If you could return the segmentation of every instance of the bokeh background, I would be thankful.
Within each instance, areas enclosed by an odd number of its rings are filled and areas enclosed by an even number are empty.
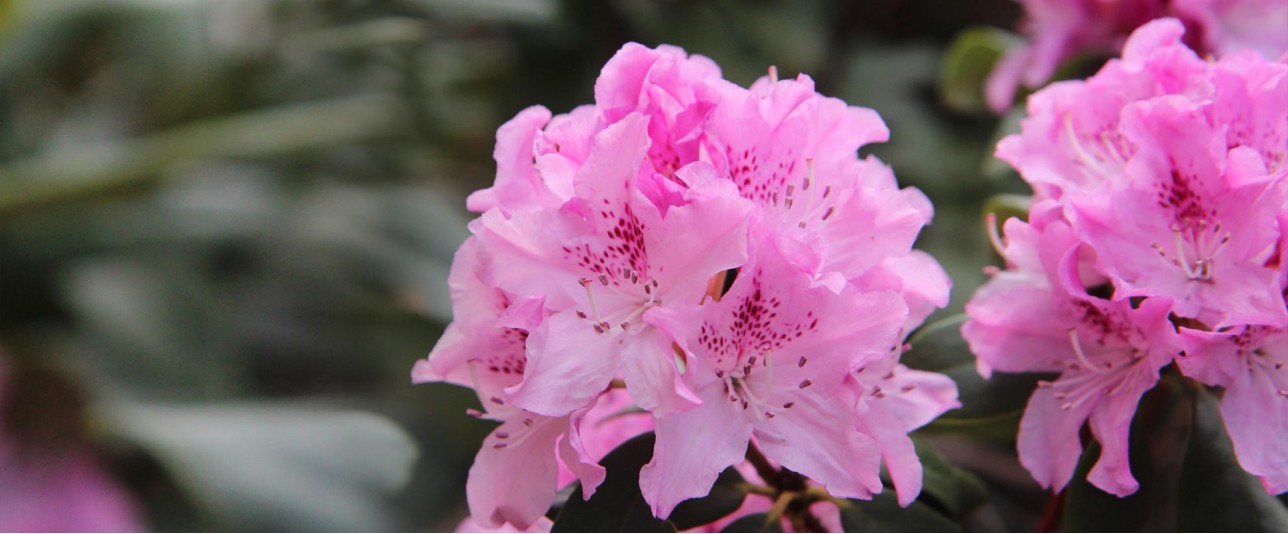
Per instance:
[[[558,0],[0,0],[0,515],[43,514],[66,522],[81,505],[121,525],[153,530],[451,530],[467,513],[463,501],[466,470],[489,424],[466,417],[473,393],[446,385],[411,386],[409,368],[429,351],[451,315],[446,279],[453,252],[467,234],[464,196],[492,181],[494,129],[527,105],[542,104],[559,113],[590,101],[598,70],[623,42],[669,43],[715,59],[729,79],[746,86],[775,64],[784,77],[808,72],[822,93],[877,110],[893,130],[891,143],[864,148],[892,165],[902,184],[919,187],[935,202],[937,217],[918,243],[944,264],[956,283],[948,314],[958,312],[993,260],[980,217],[987,197],[1026,188],[990,155],[999,133],[1015,122],[983,113],[966,63],[988,60],[947,53],[952,39],[973,26],[1013,29],[1020,10],[1011,0],[732,1]],[[987,529],[1033,529],[1045,499],[1014,461],[1006,435],[979,443],[938,440],[943,454],[988,480],[995,499],[974,524]],[[108,517],[123,506],[133,517]]]

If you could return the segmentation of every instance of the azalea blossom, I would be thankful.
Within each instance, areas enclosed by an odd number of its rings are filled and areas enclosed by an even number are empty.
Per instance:
[[[1288,19],[1288,3],[1281,0],[1018,0],[1025,13],[1018,29],[1029,39],[1008,51],[997,64],[986,82],[985,95],[989,107],[999,114],[1009,108],[1021,88],[1038,89],[1049,81],[1064,62],[1083,55],[1112,55],[1118,52],[1129,35],[1149,21],[1162,17],[1175,17],[1185,23],[1190,37],[1186,42],[1202,55],[1222,55],[1251,50],[1272,61],[1288,50],[1288,33],[1283,30],[1283,21]]]
[[[1181,329],[1187,355],[1177,361],[1187,375],[1207,384],[1223,387],[1225,391],[1220,404],[1220,412],[1228,430],[1241,466],[1249,472],[1259,477],[1268,492],[1278,494],[1288,491],[1288,445],[1283,438],[1288,431],[1288,329],[1260,326],[1246,326],[1233,331],[1218,333]]]
[[[1085,420],[1102,446],[1101,458],[1088,477],[1093,484],[1117,496],[1134,492],[1137,486],[1126,465],[1127,428],[1139,397],[1157,381],[1160,369],[1174,361],[1183,375],[1225,389],[1221,408],[1241,466],[1260,477],[1271,492],[1284,492],[1288,457],[1272,429],[1288,427],[1283,371],[1277,346],[1288,323],[1284,253],[1288,216],[1288,65],[1245,51],[1208,61],[1183,44],[1185,26],[1168,18],[1145,24],[1129,37],[1122,54],[1085,81],[1059,82],[1033,95],[1020,133],[1001,140],[996,155],[1014,166],[1035,191],[1027,222],[1011,219],[993,239],[1007,263],[972,299],[963,333],[979,358],[979,372],[1060,372],[1060,378],[1035,391],[1021,424],[1019,443],[1021,461],[1042,485],[1059,488],[1068,482],[1081,450],[1077,437]]]
[[[739,274],[731,290],[717,303],[654,310],[645,316],[676,340],[689,360],[685,381],[702,401],[699,407],[658,419],[655,457],[641,472],[641,484],[656,516],[665,516],[683,499],[704,495],[721,471],[742,458],[753,435],[767,457],[824,485],[835,497],[866,497],[880,490],[879,453],[872,438],[856,431],[849,405],[833,394],[855,364],[880,356],[889,349],[906,314],[906,305],[892,292],[852,294],[853,288],[839,295],[820,287],[811,288],[808,276],[793,267],[771,243],[761,243],[755,258]],[[762,231],[759,240],[772,238]]]
[[[470,226],[487,257],[507,260],[484,262],[480,278],[520,295],[543,298],[545,307],[553,313],[532,333],[523,381],[507,391],[518,406],[547,415],[564,415],[583,406],[607,387],[620,368],[633,397],[647,410],[676,411],[697,401],[678,381],[671,348],[642,318],[651,307],[700,301],[711,278],[746,261],[746,224],[752,207],[725,181],[717,180],[708,164],[694,163],[676,173],[693,184],[675,204],[659,206],[644,195],[637,183],[648,142],[646,117],[633,113],[596,136],[596,146],[578,174],[577,197],[556,210],[522,211],[506,216],[498,210],[487,212]]]
[[[544,416],[515,407],[504,400],[504,388],[520,381],[526,365],[525,343],[531,329],[541,320],[540,302],[516,302],[512,296],[482,283],[476,275],[479,259],[475,241],[471,238],[457,252],[450,279],[456,320],[450,325],[428,359],[417,362],[412,374],[413,382],[446,381],[475,388],[484,410],[473,415],[502,423],[485,441],[471,468],[466,494],[475,522],[493,528],[508,523],[525,529],[539,519],[551,505],[558,490],[559,463],[553,453],[557,442],[562,463],[582,480],[584,493],[588,498],[603,480],[605,471],[585,451],[577,431],[591,406],[560,417]],[[528,483],[518,486],[510,482],[517,476]]]
[[[904,338],[934,310],[947,304],[950,281],[933,257],[911,249],[919,231],[934,215],[929,201],[916,189],[899,188],[891,169],[876,159],[858,157],[859,147],[890,135],[876,112],[819,95],[807,75],[779,81],[772,72],[748,89],[723,81],[713,61],[675,48],[627,44],[608,62],[595,85],[595,102],[558,116],[537,105],[524,110],[497,131],[494,185],[471,195],[466,205],[479,213],[452,267],[453,320],[433,350],[412,372],[415,382],[445,381],[475,389],[484,408],[473,415],[499,422],[476,456],[467,487],[472,523],[488,528],[540,529],[558,487],[576,480],[588,499],[606,475],[597,461],[625,439],[653,429],[658,435],[654,458],[641,474],[641,491],[658,517],[666,517],[681,500],[706,495],[722,469],[743,463],[751,445],[781,468],[796,471],[837,497],[869,497],[882,489],[879,468],[884,460],[905,506],[919,493],[921,468],[907,433],[957,405],[952,380],[898,365]]]
[[[915,370],[898,363],[896,359],[888,357],[862,363],[853,369],[841,387],[853,398],[856,427],[859,432],[873,438],[895,488],[899,505],[908,506],[921,493],[923,469],[908,433],[925,425],[944,413],[960,406],[956,384],[943,374]]]
[[[1119,496],[1133,493],[1138,486],[1128,467],[1128,431],[1139,398],[1157,382],[1160,369],[1171,361],[1181,349],[1167,316],[1171,301],[1157,298],[1146,299],[1136,308],[1126,301],[1111,301],[1089,295],[1079,271],[1086,267],[1081,257],[1082,246],[1065,223],[1056,221],[1041,229],[1013,218],[1006,223],[1004,252],[1009,268],[979,290],[966,308],[970,318],[961,331],[977,356],[980,373],[987,377],[995,370],[1007,372],[1059,372],[1057,380],[1042,383],[1033,394],[1021,422],[1018,443],[1021,462],[1041,485],[1059,490],[1069,482],[1083,449],[1078,433],[1089,419],[1093,436],[1101,443],[1101,456],[1089,476],[1092,484]]]

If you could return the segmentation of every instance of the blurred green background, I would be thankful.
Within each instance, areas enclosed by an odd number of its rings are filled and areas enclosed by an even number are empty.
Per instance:
[[[1009,0],[732,1],[556,0],[0,0],[0,343],[5,439],[45,447],[90,448],[139,505],[144,528],[163,530],[451,530],[464,515],[464,476],[487,424],[464,416],[472,392],[444,385],[411,386],[410,366],[429,351],[450,316],[446,277],[454,250],[467,234],[463,197],[492,180],[495,128],[527,105],[542,104],[559,113],[590,101],[599,69],[622,43],[673,44],[714,59],[728,78],[745,86],[775,64],[784,77],[808,72],[822,93],[877,110],[892,129],[892,142],[863,149],[891,163],[902,184],[920,187],[934,201],[938,215],[918,244],[943,262],[956,284],[948,313],[958,312],[992,260],[980,217],[985,199],[998,192],[1024,192],[1023,183],[991,160],[992,147],[1005,121],[979,111],[977,58],[960,50],[945,62],[949,42],[969,26],[1013,28],[1020,9]],[[1004,444],[948,456],[1019,489],[1001,515],[978,524],[996,528],[1029,528],[1043,500],[1014,462],[998,467]]]

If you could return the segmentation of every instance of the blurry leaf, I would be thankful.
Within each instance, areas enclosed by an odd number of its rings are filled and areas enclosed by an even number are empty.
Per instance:
[[[871,501],[849,499],[839,505],[842,526],[846,532],[963,532],[963,527],[920,501],[915,501],[906,508],[900,507],[893,491],[886,491],[873,497]]]
[[[721,532],[732,533],[784,532],[780,521],[770,521],[766,513],[756,513],[745,516],[734,521],[727,525]]]
[[[910,337],[911,350],[902,356],[901,362],[915,369],[945,373],[957,384],[962,407],[945,413],[927,426],[926,430],[962,433],[1002,441],[1013,440],[1019,418],[1033,390],[1043,375],[1029,374],[1012,374],[995,372],[987,381],[978,374],[975,364],[975,357],[960,332],[961,326],[968,318],[962,314],[938,321],[921,328]]]
[[[100,380],[127,382],[139,388],[138,392],[156,396],[182,395],[187,396],[230,392],[236,385],[234,338],[230,335],[234,320],[221,293],[204,281],[197,269],[197,258],[174,251],[166,254],[90,260],[69,269],[62,287],[62,299],[86,331],[88,344],[95,355],[91,362]]]
[[[400,428],[379,416],[357,412],[324,411],[285,407],[230,406],[201,408],[124,405],[109,409],[113,430],[125,439],[141,445],[159,459],[180,486],[204,508],[234,528],[252,530],[382,530],[392,527],[386,501],[404,485],[417,453],[414,444]]]
[[[1106,532],[1110,531],[1131,532],[1138,532],[1142,530],[1150,510],[1146,499],[1138,493],[1120,498],[1100,490],[1085,479],[1099,458],[1101,450],[1099,443],[1091,442],[1084,451],[1071,481],[1066,489],[1065,502],[1064,529],[1069,532]]]
[[[934,90],[940,57],[940,46],[931,42],[890,43],[872,42],[856,49],[848,69],[846,83],[840,87],[838,96],[852,105],[868,107],[877,110],[892,132],[890,142],[861,148],[861,152],[874,154],[893,167],[901,184],[918,186],[935,199],[975,195],[979,192],[978,170],[984,158],[991,157],[993,146],[986,144],[995,126],[994,121],[966,121],[943,114],[936,106]]]
[[[981,165],[981,175],[985,178],[998,181],[1008,178],[1018,180],[1019,174],[1009,163],[998,158],[993,153],[998,143],[1008,135],[1021,133],[1022,120],[1027,116],[1027,111],[1024,105],[1018,105],[1013,107],[1004,114],[998,122],[987,146],[990,147],[988,155],[984,159]]]
[[[1139,483],[1138,491],[1121,498],[1097,488],[1086,479],[1099,459],[1102,449],[1094,439],[1088,443],[1065,491],[1064,530],[1071,532],[1095,532],[1112,531],[1131,532],[1174,531],[1184,526],[1175,521],[1177,514],[1177,496],[1187,437],[1192,418],[1192,401],[1189,389],[1173,368],[1167,368],[1157,385],[1142,397],[1133,416],[1128,442],[1131,474]]]
[[[995,215],[999,235],[1005,222],[1012,217],[1027,221],[1029,209],[1032,202],[1032,197],[1028,195],[1004,194],[990,196],[984,206],[984,213]]]
[[[739,486],[746,482],[736,469],[730,467],[721,473],[707,496],[683,501],[676,507],[668,518],[678,530],[687,530],[711,523],[736,511],[743,503],[747,494]]]
[[[434,14],[447,19],[463,19],[482,22],[503,22],[535,24],[551,22],[556,14],[556,3],[552,0],[415,0],[415,2]]]
[[[600,463],[606,470],[606,478],[589,501],[583,500],[580,488],[575,489],[556,519],[551,532],[675,532],[677,528],[668,521],[655,518],[648,503],[644,500],[639,487],[639,470],[651,460],[655,439],[652,432],[629,440],[609,453]]]
[[[278,156],[395,134],[403,125],[398,102],[384,95],[364,95],[225,117],[185,126],[127,143],[116,143],[65,150],[39,158],[17,162],[0,169],[0,219],[23,211],[154,187],[169,167],[177,163],[214,158]]]
[[[968,513],[986,502],[989,497],[988,489],[977,476],[954,465],[942,457],[931,445],[920,439],[913,438],[917,454],[923,466],[923,487],[919,499],[934,507],[942,509],[948,516],[959,519],[964,518]]]
[[[460,210],[448,205],[431,190],[405,187],[375,188],[370,186],[345,185],[319,187],[306,197],[293,225],[301,239],[358,257],[373,264],[373,271],[396,292],[406,306],[445,323],[453,317],[447,277],[456,251],[468,235],[465,219]]]
[[[291,36],[282,43],[282,47],[290,51],[299,52],[330,52],[391,44],[412,43],[423,41],[429,37],[429,28],[424,20],[408,17],[389,17],[380,19],[354,23],[336,27],[329,27]]]
[[[949,46],[940,63],[938,90],[940,102],[948,108],[961,113],[988,113],[984,93],[984,85],[995,64],[1010,46],[1012,40],[1006,32],[988,27],[977,27],[960,32]]]
[[[1188,531],[1271,532],[1288,532],[1288,507],[1269,494],[1256,478],[1242,469],[1238,463],[1221,417],[1216,397],[1205,391],[1198,395],[1194,413],[1193,427],[1181,472],[1177,525]]]

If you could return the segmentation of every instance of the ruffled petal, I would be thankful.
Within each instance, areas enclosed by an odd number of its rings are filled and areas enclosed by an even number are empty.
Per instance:
[[[667,517],[678,503],[686,499],[707,495],[721,471],[743,459],[751,433],[751,423],[734,410],[729,402],[722,402],[717,385],[705,391],[702,404],[690,410],[661,418],[656,421],[656,442],[653,459],[640,471],[641,490],[656,517]]]

